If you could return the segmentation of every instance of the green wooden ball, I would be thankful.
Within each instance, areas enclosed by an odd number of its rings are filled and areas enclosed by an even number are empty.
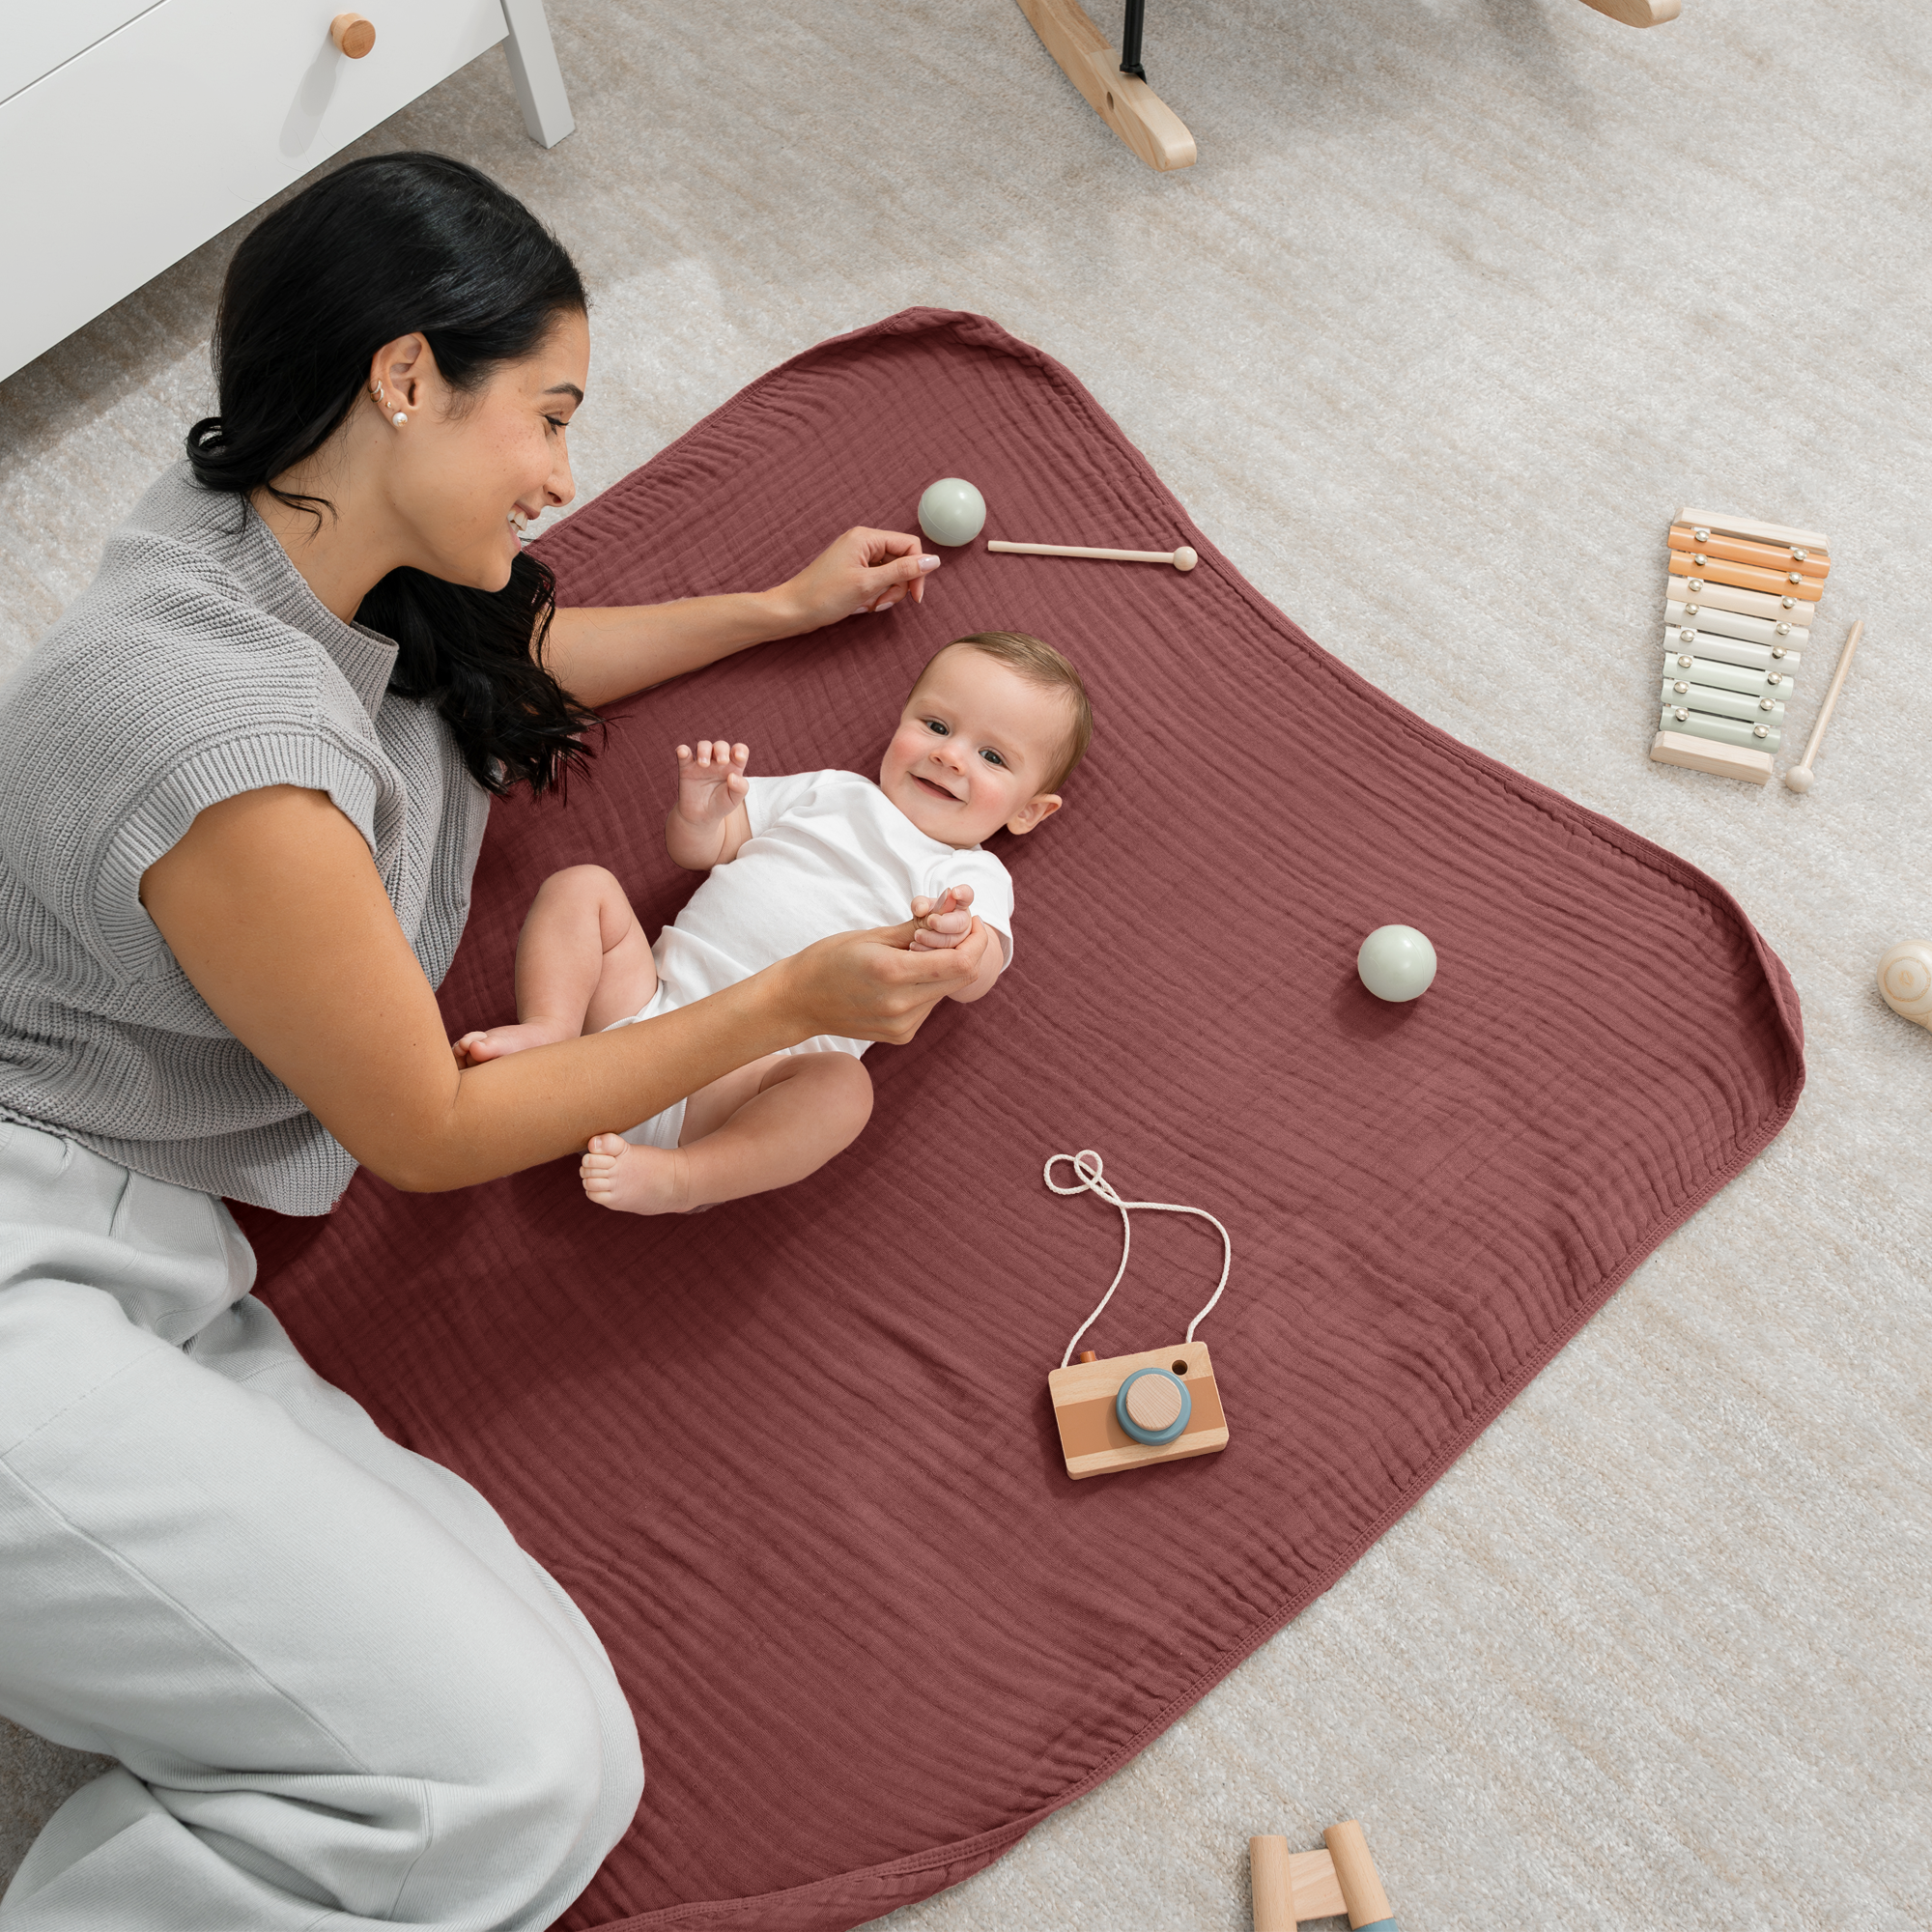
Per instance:
[[[980,491],[970,482],[954,477],[944,477],[927,486],[919,503],[918,522],[926,538],[941,546],[955,547],[970,543],[982,529],[986,515],[985,501]]]
[[[1406,925],[1394,924],[1379,927],[1368,934],[1358,951],[1357,971],[1364,986],[1376,997],[1395,1004],[1414,1000],[1428,989],[1436,974],[1437,958],[1432,943],[1421,931]]]

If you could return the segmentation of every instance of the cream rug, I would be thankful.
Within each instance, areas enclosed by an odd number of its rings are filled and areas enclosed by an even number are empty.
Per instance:
[[[1071,364],[1247,575],[1328,648],[1449,731],[1682,853],[1730,886],[1791,967],[1806,1008],[1811,1083],[1794,1124],[1753,1169],[1663,1247],[1440,1485],[1350,1575],[1123,1773],[965,1887],[898,1916],[908,1932],[1246,1926],[1245,1837],[1361,1817],[1406,1928],[1923,1926],[1932,1919],[1932,1611],[1928,1611],[1932,1040],[1878,1002],[1873,961],[1897,937],[1932,934],[1925,850],[1932,327],[1930,14],[1784,0],[1689,0],[1679,23],[1636,34],[1566,0],[1355,0],[1345,8],[1151,0],[1148,71],[1201,144],[1194,171],[1152,177],[1091,116],[1009,0],[826,0],[783,10],[752,0],[551,0],[580,132],[549,156],[525,142],[500,52],[485,56],[362,145],[436,147],[477,161],[529,200],[575,249],[598,297],[592,394],[573,439],[585,496],[609,484],[764,367],[822,336],[916,302],[980,308]],[[210,404],[205,340],[229,234],[0,386],[0,664],[14,661],[88,580],[104,535]],[[1849,619],[1869,629],[1807,799],[1651,766],[1667,517],[1684,501],[1824,529],[1837,561],[1792,720],[1806,732]],[[87,1765],[16,1732],[0,1739],[0,1869]],[[1257,810],[1294,811],[1293,721],[1232,718],[1257,772]],[[881,437],[921,399],[881,395]]]

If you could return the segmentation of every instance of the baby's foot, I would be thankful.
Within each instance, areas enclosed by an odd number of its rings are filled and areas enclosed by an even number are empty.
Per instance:
[[[619,1211],[646,1214],[691,1211],[688,1165],[680,1151],[637,1146],[612,1133],[592,1137],[579,1166],[584,1194],[595,1204]]]
[[[479,1065],[489,1061],[532,1048],[558,1042],[573,1036],[565,1029],[553,1024],[533,1022],[468,1033],[452,1043],[458,1066]]]

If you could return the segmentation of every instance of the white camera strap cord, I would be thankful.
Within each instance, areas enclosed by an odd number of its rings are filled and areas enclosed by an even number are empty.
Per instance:
[[[1190,1322],[1184,1340],[1191,1343],[1198,1325],[1216,1305],[1227,1283],[1232,1264],[1232,1240],[1226,1228],[1217,1218],[1201,1208],[1175,1204],[1124,1201],[1103,1178],[1103,1161],[1096,1151],[1084,1149],[1075,1154],[1057,1154],[1048,1158],[1043,1169],[1044,1183],[1057,1194],[1067,1197],[1090,1191],[1119,1210],[1122,1221],[1122,1249],[1119,1268],[1105,1294],[1066,1346],[1061,1368],[1067,1367],[1081,1339],[1105,1309],[1126,1270],[1131,1245],[1130,1210],[1167,1211],[1194,1215],[1210,1223],[1220,1234],[1225,1251],[1221,1275],[1212,1295]],[[1064,1186],[1054,1181],[1052,1172],[1056,1163],[1066,1160],[1078,1178],[1076,1184]]]

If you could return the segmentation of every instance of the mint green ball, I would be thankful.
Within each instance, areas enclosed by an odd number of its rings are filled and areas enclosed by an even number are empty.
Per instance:
[[[953,548],[971,542],[982,529],[986,514],[985,500],[978,489],[966,480],[948,476],[929,484],[919,502],[918,521],[924,535],[935,544]]]
[[[1415,1000],[1429,988],[1435,975],[1438,960],[1432,943],[1425,934],[1408,925],[1391,924],[1377,928],[1362,942],[1357,958],[1358,973],[1364,986],[1376,997],[1395,1004]]]

